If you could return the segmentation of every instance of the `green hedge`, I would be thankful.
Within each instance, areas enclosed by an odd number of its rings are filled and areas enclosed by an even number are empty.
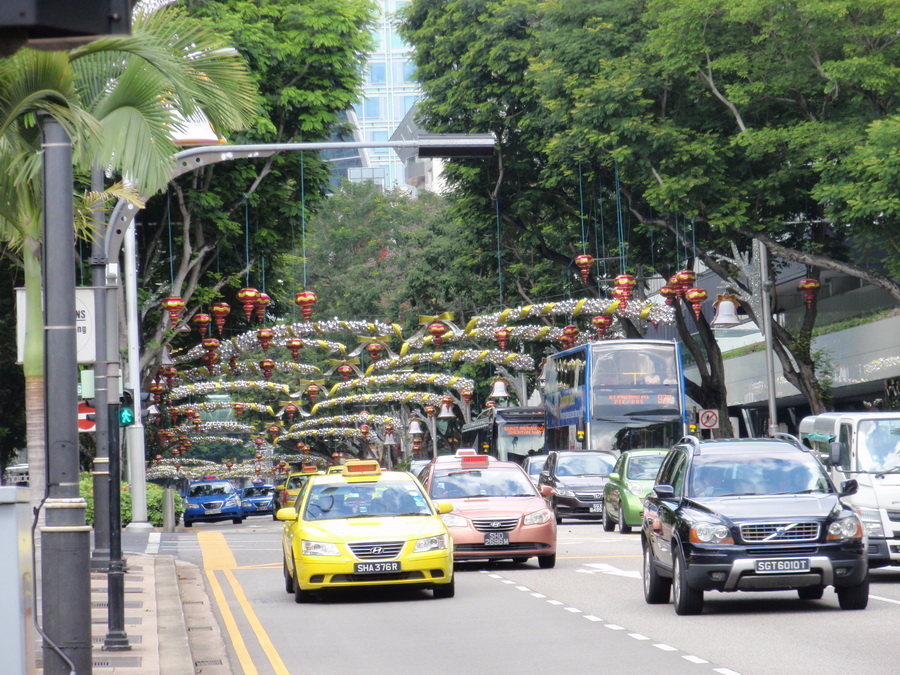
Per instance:
[[[148,522],[155,527],[163,527],[163,508],[164,488],[154,483],[147,483],[146,487],[147,509]],[[86,522],[90,525],[94,525],[93,478],[92,474],[82,473],[80,477],[80,495],[87,501],[86,516]],[[127,483],[121,482],[121,525],[125,528],[132,520],[132,495]],[[179,522],[184,511],[183,500],[176,491],[174,495],[175,517],[175,523]]]

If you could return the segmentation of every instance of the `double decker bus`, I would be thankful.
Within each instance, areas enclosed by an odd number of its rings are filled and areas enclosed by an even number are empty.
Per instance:
[[[680,345],[674,341],[623,339],[587,343],[549,356],[543,370],[546,417],[546,450],[622,450],[640,448],[668,448],[688,432]]]
[[[545,413],[543,407],[495,407],[485,409],[478,417],[463,426],[461,432],[461,447],[475,449],[480,453],[488,454],[501,460],[521,463],[524,458],[530,454],[540,454],[544,452],[545,436]]]

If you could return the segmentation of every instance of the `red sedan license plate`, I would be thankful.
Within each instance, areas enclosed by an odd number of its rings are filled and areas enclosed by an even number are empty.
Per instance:
[[[484,546],[500,546],[509,544],[509,533],[504,531],[505,532],[489,532],[484,534]]]
[[[761,560],[756,560],[756,572],[761,574],[776,573],[787,573],[806,572],[810,571],[810,562],[808,558],[803,558],[799,559],[783,559]]]
[[[393,573],[400,572],[401,570],[399,562],[372,562],[368,563],[355,563],[355,574],[370,574]]]

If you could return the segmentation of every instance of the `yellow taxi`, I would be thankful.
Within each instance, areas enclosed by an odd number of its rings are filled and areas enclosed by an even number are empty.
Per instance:
[[[280,484],[276,490],[273,502],[273,520],[277,520],[276,514],[279,509],[293,506],[296,498],[304,486],[311,475],[322,474],[315,465],[303,465],[300,470],[290,473],[283,484]]]
[[[284,558],[283,566],[286,592],[294,594],[296,603],[308,602],[317,591],[340,588],[393,585],[431,588],[436,598],[449,598],[455,595],[452,540],[440,516],[453,508],[447,503],[432,504],[419,483],[407,472],[382,471],[376,460],[349,460],[343,465],[341,474],[316,475],[310,478],[293,508],[282,508],[275,516],[285,522],[282,541]]]

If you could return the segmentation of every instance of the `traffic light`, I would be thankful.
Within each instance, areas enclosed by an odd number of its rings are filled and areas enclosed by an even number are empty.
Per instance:
[[[134,401],[132,391],[130,390],[125,390],[120,398],[119,419],[120,426],[128,426],[135,423]]]

